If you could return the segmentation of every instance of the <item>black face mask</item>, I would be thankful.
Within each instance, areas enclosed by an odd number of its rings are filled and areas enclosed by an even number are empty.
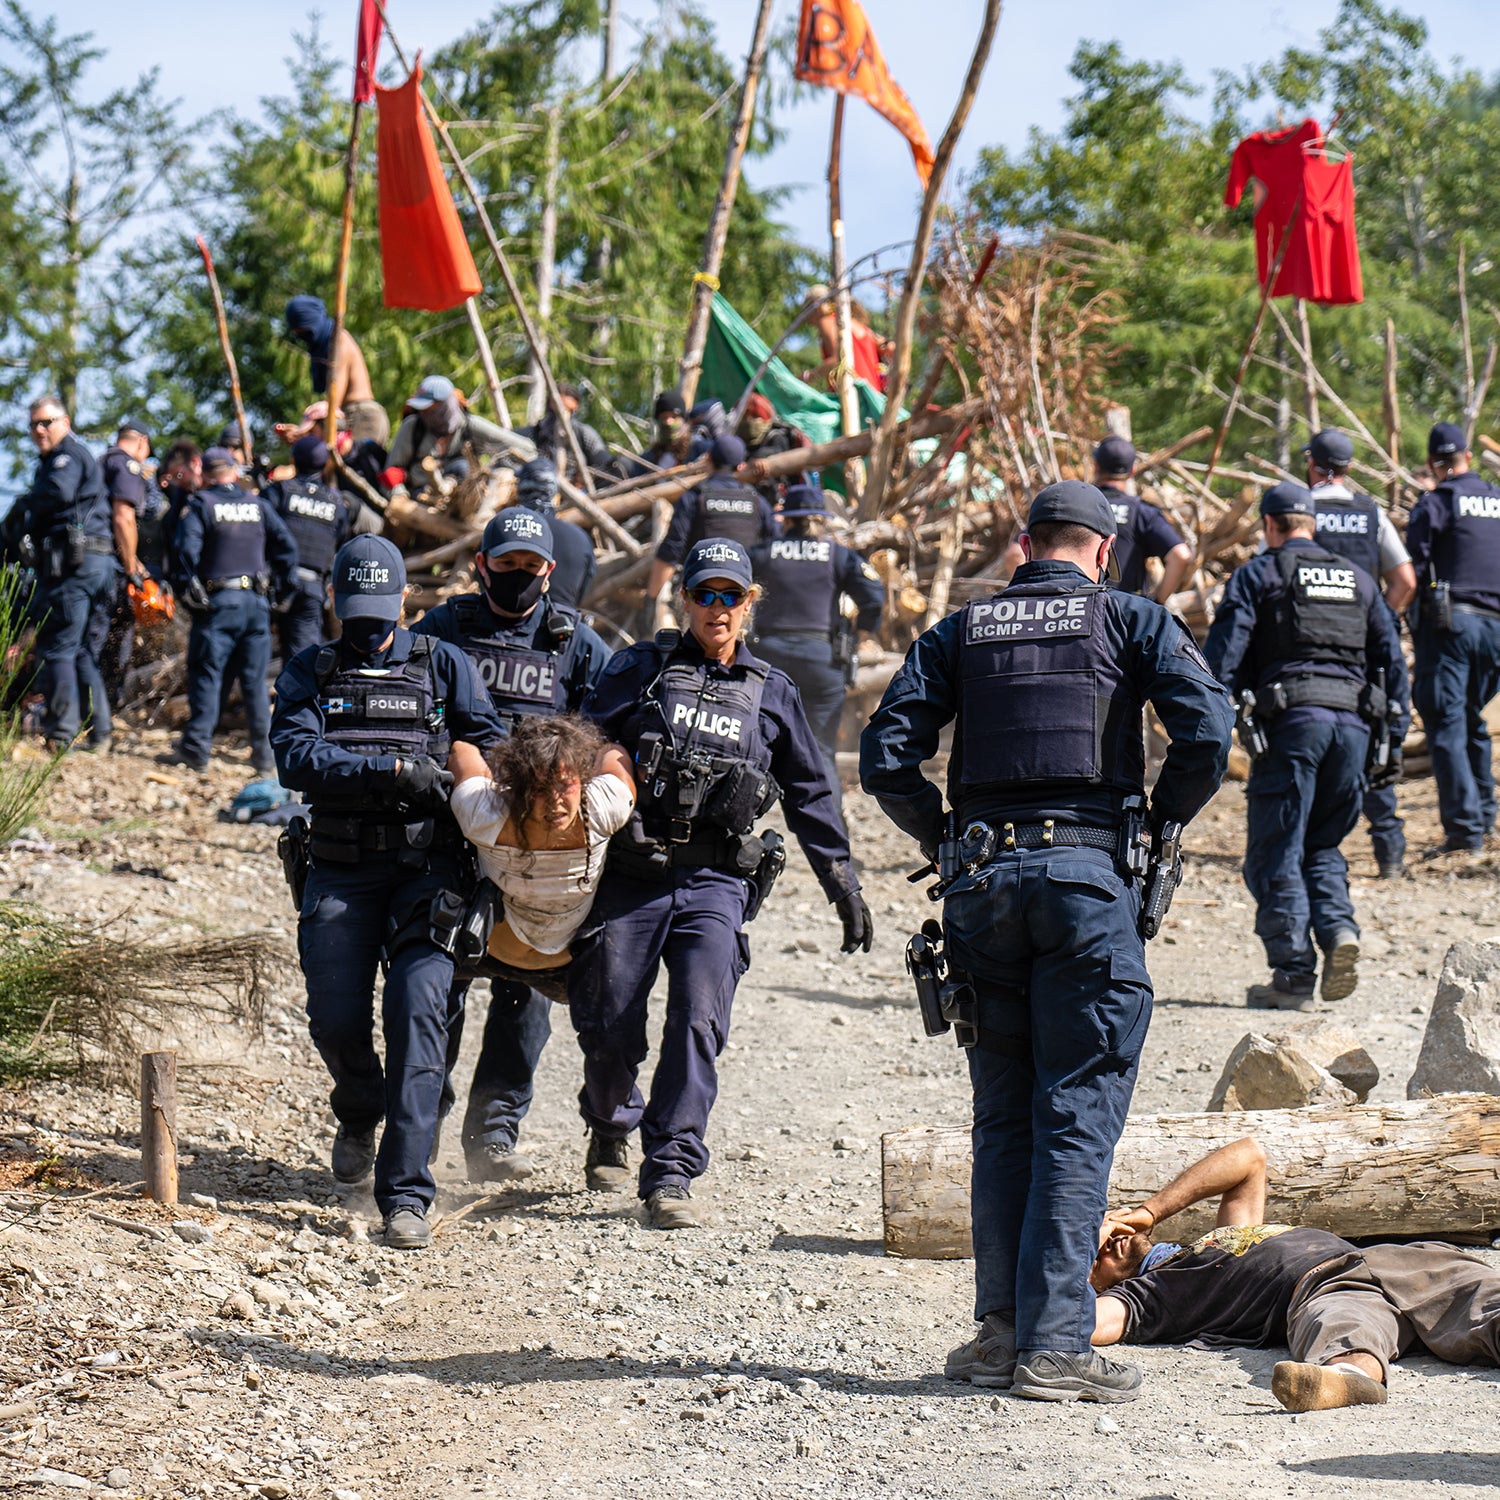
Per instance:
[[[485,583],[486,593],[496,608],[507,614],[522,615],[530,611],[542,598],[547,586],[547,575],[530,573],[522,569],[514,569],[505,572],[489,571]]]
[[[370,657],[376,654],[395,628],[394,622],[378,618],[365,616],[356,616],[342,621],[342,642],[354,653],[363,657]]]

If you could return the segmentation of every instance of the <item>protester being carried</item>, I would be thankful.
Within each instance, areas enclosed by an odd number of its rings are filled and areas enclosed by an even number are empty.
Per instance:
[[[635,786],[629,758],[618,745],[607,743],[595,725],[572,715],[519,719],[508,738],[492,747],[488,759],[463,741],[453,745],[448,766],[457,780],[450,803],[461,830],[475,846],[483,873],[501,890],[505,912],[492,931],[489,956],[504,968],[525,971],[531,983],[570,964],[569,944],[591,909],[610,837],[627,823],[634,806]]]

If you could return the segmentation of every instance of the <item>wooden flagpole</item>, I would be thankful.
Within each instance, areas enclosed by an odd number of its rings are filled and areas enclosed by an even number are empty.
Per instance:
[[[240,429],[242,450],[245,454],[247,466],[253,466],[254,460],[252,436],[244,410],[237,367],[230,340],[224,303],[210,250],[203,236],[196,236],[196,242],[202,257],[210,287],[220,342],[230,378],[232,403]]]
[[[841,205],[841,155],[846,96],[840,91],[835,96],[827,177],[830,233],[830,271],[832,276],[837,336],[837,359],[835,375],[840,406],[842,436],[853,436],[859,429],[857,397],[854,384],[851,294],[848,283],[845,231]],[[865,476],[863,462],[856,457],[845,464],[845,474],[849,502],[857,504],[864,487]]]

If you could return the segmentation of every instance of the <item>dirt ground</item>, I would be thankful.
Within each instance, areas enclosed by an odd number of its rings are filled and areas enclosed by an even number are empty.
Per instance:
[[[266,1033],[182,1037],[182,1207],[162,1209],[137,1196],[139,1108],[132,1093],[53,1081],[0,1100],[0,1486],[135,1494],[428,1500],[432,1497],[831,1497],[1471,1495],[1500,1486],[1500,1375],[1417,1359],[1399,1367],[1387,1407],[1289,1417],[1269,1394],[1274,1352],[1129,1351],[1146,1373],[1143,1399],[1123,1407],[1037,1405],[944,1382],[943,1354],[970,1333],[971,1266],[884,1259],[879,1203],[880,1133],[910,1123],[964,1123],[968,1090],[957,1049],[921,1036],[901,951],[930,904],[905,878],[914,852],[855,790],[847,804],[879,935],[872,955],[840,956],[837,922],[798,855],[751,935],[755,961],[740,990],[710,1141],[714,1164],[700,1186],[713,1226],[668,1236],[643,1228],[634,1198],[592,1195],[583,1188],[577,1049],[560,1010],[523,1138],[541,1169],[525,1186],[482,1200],[465,1185],[455,1129],[441,1157],[443,1223],[425,1255],[385,1251],[369,1194],[336,1188],[326,1166],[332,1131],[322,1071],[305,1034],[295,973],[279,984]],[[35,840],[0,856],[0,893],[87,918],[116,917],[138,936],[293,929],[270,829],[220,823],[215,813],[251,775],[241,751],[199,777],[153,764],[165,736],[122,736],[112,759],[70,761]],[[1239,871],[1243,791],[1231,784],[1191,831],[1189,875],[1151,960],[1158,1001],[1135,1105],[1140,1112],[1203,1108],[1226,1053],[1250,1026],[1243,991],[1265,973]],[[1418,863],[1405,883],[1377,883],[1363,831],[1349,841],[1366,956],[1357,993],[1340,1007],[1384,1072],[1374,1100],[1402,1099],[1447,944],[1500,930],[1495,855]],[[1414,852],[1437,842],[1433,785],[1404,788]],[[485,998],[475,992],[461,1084],[466,1086]]]

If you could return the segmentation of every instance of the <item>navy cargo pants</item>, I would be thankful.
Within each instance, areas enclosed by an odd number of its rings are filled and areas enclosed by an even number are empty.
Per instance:
[[[569,991],[570,1011],[584,1057],[584,1081],[579,1107],[588,1126],[605,1137],[623,1138],[639,1125],[643,1155],[639,1181],[641,1198],[666,1185],[685,1187],[707,1169],[709,1156],[704,1137],[718,1087],[716,1061],[727,1042],[734,991],[750,960],[743,926],[749,887],[737,874],[703,867],[672,868],[662,881],[632,879],[608,871],[600,885],[585,938],[575,945]],[[643,1101],[636,1078],[647,1051],[648,998],[663,961],[669,978],[663,1039],[648,1102]]]
[[[1138,928],[1139,884],[1126,881],[1109,851],[1069,847],[1007,853],[978,875],[975,887],[949,897],[944,916],[950,964],[972,976],[984,1044],[968,1052],[974,1107],[971,1209],[976,1281],[975,1317],[1014,1310],[1018,1350],[1088,1352],[1096,1314],[1088,1277],[1095,1258],[1114,1150],[1126,1118],[1152,1008],[1152,990]]]
[[[285,608],[277,617],[281,661],[285,663],[306,647],[322,642],[326,637],[325,622],[328,588],[326,580],[306,569],[299,568],[293,582],[291,593]]]
[[[1247,787],[1247,840],[1242,872],[1247,888],[1257,904],[1256,929],[1271,967],[1290,978],[1310,979],[1317,970],[1317,948],[1328,949],[1340,931],[1359,932],[1348,887],[1347,864],[1339,846],[1357,824],[1364,790],[1364,768],[1370,733],[1364,726],[1327,722],[1305,722],[1271,727],[1268,750],[1252,767]]]
[[[111,737],[112,723],[107,691],[99,657],[118,582],[118,567],[113,556],[88,552],[77,569],[64,579],[44,585],[37,605],[41,618],[35,650],[41,664],[40,684],[47,695],[42,728],[46,739],[65,746],[76,737],[85,716],[90,724],[89,742],[97,744]],[[90,629],[103,621],[105,630]]]
[[[1483,710],[1500,689],[1500,620],[1456,610],[1451,632],[1423,622],[1414,632],[1415,662],[1413,696],[1427,733],[1443,829],[1448,841],[1455,846],[1479,849],[1495,822],[1497,807],[1490,736],[1483,719]]]
[[[488,1144],[513,1148],[533,1098],[535,1072],[551,1032],[551,1000],[520,983],[491,979],[489,1001],[479,1056],[476,1061],[463,1124],[462,1139],[466,1152]],[[449,1056],[457,1061],[456,1033]]]
[[[442,890],[459,888],[460,874],[456,856],[443,850],[429,854],[424,867],[406,864],[399,853],[361,851],[358,864],[314,863],[307,880],[298,926],[299,953],[306,983],[310,1035],[333,1078],[330,1106],[338,1121],[350,1132],[365,1133],[386,1122],[374,1168],[374,1194],[383,1214],[410,1207],[425,1212],[434,1201],[435,1185],[427,1164],[436,1137],[446,1066],[447,1035],[463,993],[453,985],[453,961],[426,936],[431,899]],[[385,1056],[384,1069],[374,1045],[374,985],[382,950],[391,949],[381,1003]]]
[[[275,765],[269,744],[270,705],[266,679],[271,656],[270,613],[266,599],[251,589],[230,589],[212,594],[209,609],[193,619],[187,657],[189,720],[181,739],[182,758],[201,769],[209,762],[214,732],[228,685],[237,676],[241,688],[253,766],[257,770],[269,770]]]

